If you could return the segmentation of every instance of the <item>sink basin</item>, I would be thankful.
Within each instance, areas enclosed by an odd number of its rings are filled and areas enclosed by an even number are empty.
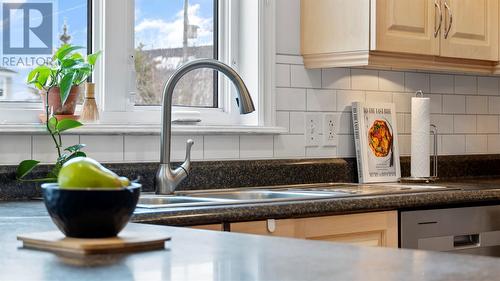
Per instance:
[[[229,191],[222,191],[198,193],[189,194],[190,197],[203,198],[226,199],[241,201],[266,201],[270,200],[274,201],[283,200],[293,200],[308,199],[320,197],[332,197],[345,196],[351,194],[348,192],[339,191],[335,192],[327,192],[296,191],[276,190],[246,190],[238,191],[233,190]]]
[[[206,198],[196,198],[184,196],[170,196],[156,195],[150,194],[152,195],[144,195],[140,197],[137,206],[139,208],[162,208],[181,207],[198,206],[202,206],[218,204],[227,202],[230,200],[222,200]]]

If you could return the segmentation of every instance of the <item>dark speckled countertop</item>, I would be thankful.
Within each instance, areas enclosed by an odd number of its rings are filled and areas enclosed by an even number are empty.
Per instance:
[[[466,206],[500,204],[500,178],[487,179],[464,180],[439,184],[442,185],[457,188],[445,191],[439,191],[385,195],[379,195],[325,199],[321,199],[268,203],[243,204],[182,208],[147,209],[137,208],[132,221],[153,224],[183,226],[269,219],[307,217],[387,210],[394,210],[438,208]],[[27,216],[34,217],[47,216],[45,209],[41,201],[27,201],[25,202],[8,202],[0,203],[1,216]]]

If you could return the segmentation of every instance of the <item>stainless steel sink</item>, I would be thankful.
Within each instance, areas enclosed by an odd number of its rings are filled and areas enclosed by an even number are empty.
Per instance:
[[[324,183],[320,184],[312,184],[292,185],[246,188],[240,188],[213,190],[199,190],[178,192],[173,196],[153,195],[153,194],[141,196],[138,205],[139,208],[161,208],[184,207],[236,204],[272,202],[304,200],[350,197],[355,197],[375,195],[386,195],[406,193],[430,192],[437,191],[455,190],[458,188],[450,188],[443,186],[421,185],[389,184],[351,184],[329,183]]]
[[[217,204],[226,203],[230,200],[203,198],[197,198],[182,196],[166,196],[160,195],[148,194],[140,196],[137,206],[139,208],[164,208],[179,207],[202,206],[213,205]]]
[[[199,198],[204,198],[227,199],[241,201],[263,201],[271,200],[275,201],[280,200],[296,200],[313,198],[322,197],[333,197],[347,195],[350,193],[346,192],[327,192],[329,193],[321,192],[297,191],[275,190],[232,190],[228,191],[222,191],[199,193],[193,193],[188,196]]]

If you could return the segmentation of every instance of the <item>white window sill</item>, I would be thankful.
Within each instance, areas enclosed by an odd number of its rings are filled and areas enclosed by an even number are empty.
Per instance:
[[[172,133],[175,135],[199,135],[203,134],[222,135],[233,135],[252,134],[261,135],[266,134],[268,135],[279,134],[287,132],[286,128],[280,127],[252,126],[240,125],[241,126],[193,125],[172,125]],[[64,134],[89,135],[159,135],[161,130],[161,126],[157,124],[133,125],[99,124],[87,124],[82,127],[64,133]],[[18,124],[12,125],[2,124],[0,127],[0,134],[47,134],[44,125],[40,124]]]

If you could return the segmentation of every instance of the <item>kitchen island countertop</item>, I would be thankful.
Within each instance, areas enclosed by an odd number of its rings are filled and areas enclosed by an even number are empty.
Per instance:
[[[69,258],[45,252],[24,249],[20,248],[21,242],[16,241],[16,234],[51,230],[55,228],[48,217],[33,217],[28,214],[26,217],[1,215],[0,247],[2,251],[0,258],[0,280],[10,281],[23,280],[35,281],[40,280],[110,281],[145,280],[281,280],[413,280],[497,280],[500,275],[499,259],[486,257],[448,254],[444,253],[382,248],[361,247],[327,242],[312,241],[190,229],[173,227],[130,224],[127,229],[136,232],[162,232],[172,236],[172,241],[166,243],[166,249],[132,254],[90,256],[86,258]],[[28,204],[18,203],[18,207],[28,207]]]

